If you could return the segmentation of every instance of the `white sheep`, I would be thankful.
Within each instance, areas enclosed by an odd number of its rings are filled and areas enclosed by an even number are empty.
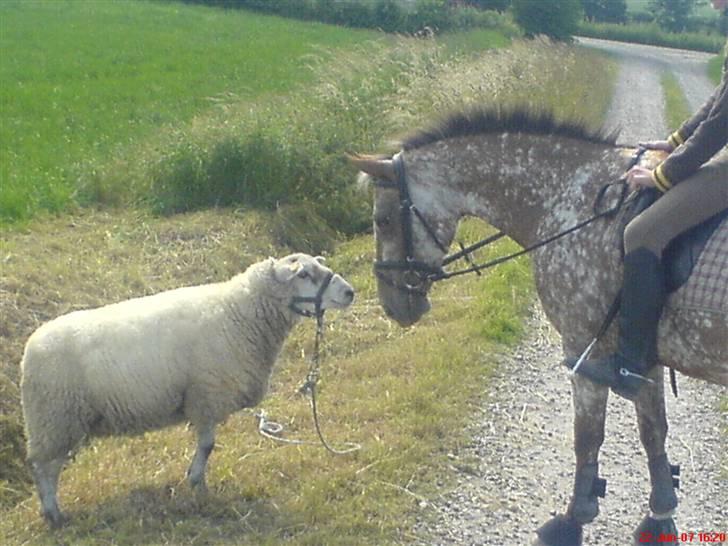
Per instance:
[[[68,455],[85,437],[122,434],[135,434],[185,421],[195,426],[198,437],[197,449],[187,474],[194,489],[205,491],[205,465],[214,446],[214,427],[235,411],[258,404],[266,393],[272,368],[286,338],[303,313],[315,313],[317,298],[321,309],[347,307],[355,296],[351,285],[323,265],[321,259],[302,254],[294,254],[278,260],[272,258],[256,264],[227,282],[182,288],[93,309],[68,313],[41,326],[28,340],[22,362],[22,401],[26,430],[28,459],[42,505],[43,514],[52,527],[61,526],[65,519],[58,507],[56,496],[58,478]]]

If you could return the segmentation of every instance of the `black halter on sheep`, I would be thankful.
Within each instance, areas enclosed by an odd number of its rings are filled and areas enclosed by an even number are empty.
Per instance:
[[[66,314],[43,325],[29,338],[22,361],[22,402],[26,428],[28,460],[38,491],[44,516],[53,528],[65,522],[56,500],[58,478],[69,453],[87,436],[136,434],[189,420],[199,435],[197,449],[188,471],[189,483],[198,490],[205,490],[205,468],[214,444],[215,426],[237,410],[257,405],[265,395],[272,370],[284,341],[302,315],[292,309],[292,303],[307,314],[331,308],[347,308],[354,299],[352,285],[323,265],[323,260],[304,254],[294,254],[278,260],[272,258],[255,264],[227,282],[182,288],[93,309]]]

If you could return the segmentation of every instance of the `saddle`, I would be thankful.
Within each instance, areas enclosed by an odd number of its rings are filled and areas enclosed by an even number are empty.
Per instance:
[[[662,258],[665,270],[665,286],[668,293],[675,292],[686,283],[699,259],[703,250],[711,237],[724,220],[728,219],[728,208],[684,232],[671,241],[663,253]],[[630,221],[656,201],[661,193],[656,188],[642,189],[635,198],[626,203],[620,217],[618,246],[623,250],[623,236],[625,227]]]

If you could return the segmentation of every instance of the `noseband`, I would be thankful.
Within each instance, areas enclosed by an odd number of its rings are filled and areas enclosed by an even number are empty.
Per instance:
[[[304,317],[316,317],[317,319],[323,316],[325,310],[322,309],[323,297],[324,294],[331,282],[334,275],[334,273],[330,271],[324,279],[315,296],[311,297],[297,296],[293,297],[289,306],[292,311]],[[302,308],[297,304],[312,303],[314,304],[315,311],[309,311]]]
[[[390,188],[395,188],[399,191],[400,213],[400,221],[404,242],[405,259],[400,261],[392,260],[379,260],[374,262],[374,270],[377,277],[384,283],[410,295],[425,295],[433,279],[437,277],[443,273],[442,268],[414,259],[413,230],[415,219],[421,223],[429,237],[443,253],[447,255],[447,250],[437,237],[435,231],[427,222],[416,206],[412,203],[406,179],[405,168],[401,154],[396,154],[392,160],[396,178],[395,182],[378,180],[374,183],[379,187]],[[388,271],[405,271],[404,284],[397,283],[384,273]]]

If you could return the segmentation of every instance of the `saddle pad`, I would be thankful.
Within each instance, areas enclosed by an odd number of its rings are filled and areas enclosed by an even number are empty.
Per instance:
[[[704,248],[687,282],[673,294],[669,301],[670,308],[688,308],[720,312],[728,314],[728,218],[725,218],[714,232]]]

